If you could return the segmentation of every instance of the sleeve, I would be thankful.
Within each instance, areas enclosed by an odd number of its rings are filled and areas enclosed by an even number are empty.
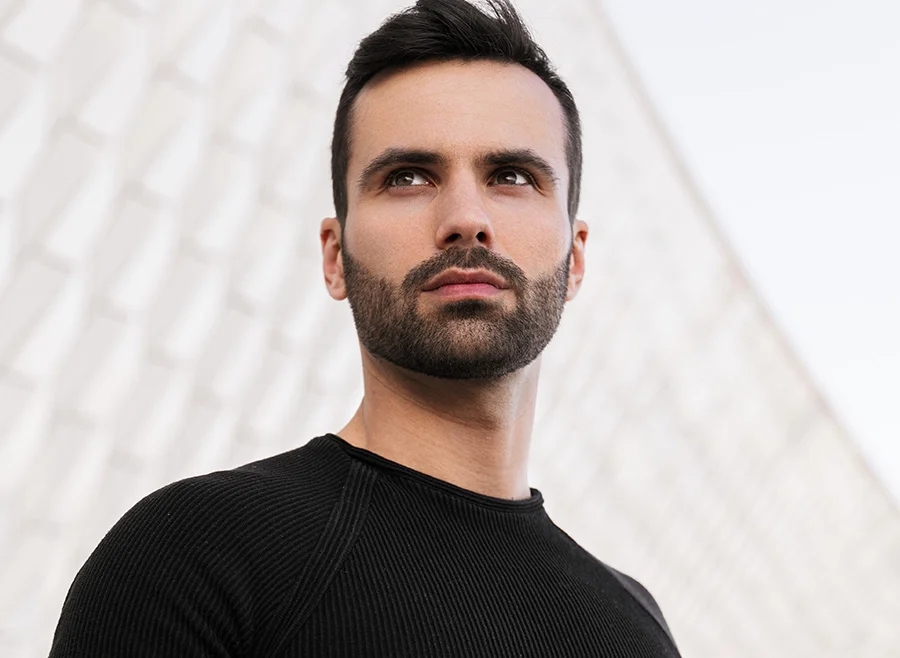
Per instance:
[[[639,582],[633,578],[607,565],[604,565],[614,576],[620,583],[644,608],[664,631],[672,643],[677,648],[674,638],[669,628],[661,610],[654,598],[646,588]]]
[[[77,574],[65,600],[51,649],[50,658],[93,656],[141,657],[236,657],[245,653],[249,622],[247,588],[234,548],[234,522],[220,522],[232,505],[221,493],[222,483],[196,477],[167,486],[137,503],[107,534]]]

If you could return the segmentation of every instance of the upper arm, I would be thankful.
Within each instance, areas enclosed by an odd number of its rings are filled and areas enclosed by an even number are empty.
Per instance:
[[[51,650],[51,658],[80,655],[153,656],[240,656],[248,622],[245,590],[228,533],[216,525],[216,509],[222,502],[208,482],[184,481],[155,492],[134,506],[107,534],[78,573],[65,600]]]

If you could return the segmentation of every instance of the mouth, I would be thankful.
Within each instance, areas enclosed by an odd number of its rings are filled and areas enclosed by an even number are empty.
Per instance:
[[[499,294],[507,288],[506,282],[499,276],[485,270],[452,270],[443,273],[432,279],[423,288],[423,292],[427,292],[443,298],[470,298],[475,297],[482,298],[491,297]]]
[[[443,298],[468,298],[477,297],[482,298],[491,297],[500,294],[503,290],[488,284],[473,283],[475,284],[455,284],[445,285],[427,292]]]
[[[448,270],[430,280],[422,289],[425,292],[437,291],[443,288],[452,288],[473,286],[473,289],[492,288],[499,291],[507,288],[507,284],[503,278],[491,272],[484,270]]]

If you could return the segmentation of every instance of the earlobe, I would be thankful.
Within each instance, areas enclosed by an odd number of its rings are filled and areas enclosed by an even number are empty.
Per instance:
[[[585,267],[585,247],[589,231],[589,228],[586,222],[579,220],[575,220],[572,228],[573,232],[572,249],[570,257],[570,265],[568,285],[566,300],[570,301],[574,299],[580,289],[584,275]]]
[[[322,248],[322,257],[323,273],[327,291],[333,299],[340,301],[346,298],[346,289],[343,266],[341,237],[342,233],[342,227],[336,218],[331,217],[323,220],[320,229],[320,240]]]

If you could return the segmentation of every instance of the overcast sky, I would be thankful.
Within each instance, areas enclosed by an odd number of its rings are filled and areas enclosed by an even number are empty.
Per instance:
[[[900,159],[900,1],[884,0],[605,0],[605,5],[666,127],[749,275],[817,385],[876,472],[900,500]]]

